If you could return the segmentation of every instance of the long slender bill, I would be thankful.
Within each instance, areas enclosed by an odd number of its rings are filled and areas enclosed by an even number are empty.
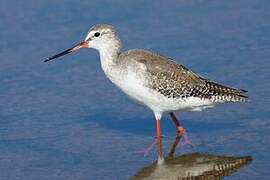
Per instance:
[[[82,48],[88,48],[88,45],[86,41],[83,41],[74,46],[60,53],[50,57],[44,60],[44,62],[47,62],[57,58],[63,56],[67,54],[78,50]]]

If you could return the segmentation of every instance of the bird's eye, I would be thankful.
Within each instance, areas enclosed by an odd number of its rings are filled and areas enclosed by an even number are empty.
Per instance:
[[[99,31],[98,33],[97,31],[94,35],[95,37],[99,37],[100,35]]]

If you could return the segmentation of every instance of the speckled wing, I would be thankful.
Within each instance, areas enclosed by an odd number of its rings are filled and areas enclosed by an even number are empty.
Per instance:
[[[190,97],[196,97],[210,99],[214,102],[226,102],[224,101],[237,102],[246,101],[248,97],[242,94],[247,91],[240,89],[224,86],[204,78],[200,75],[196,74],[182,65],[175,62],[163,56],[157,55],[146,51],[144,55],[141,58],[137,59],[137,62],[144,64],[146,68],[146,72],[149,74],[148,78],[149,86],[168,98],[180,98],[182,99]]]

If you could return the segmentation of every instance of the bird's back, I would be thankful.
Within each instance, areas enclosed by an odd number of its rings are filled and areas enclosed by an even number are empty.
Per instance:
[[[184,66],[175,62],[171,59],[164,56],[158,55],[146,50],[134,49],[135,50],[130,50],[122,54],[122,59],[127,59],[133,63],[135,62],[140,65],[145,73],[145,77],[148,83],[147,83],[149,87],[159,93],[168,98],[179,99],[183,99],[191,97],[197,97],[201,99],[205,99],[209,100],[213,102],[242,102],[247,101],[247,96],[243,94],[248,91],[244,91],[246,90],[226,86],[217,83],[207,79],[193,72]]]

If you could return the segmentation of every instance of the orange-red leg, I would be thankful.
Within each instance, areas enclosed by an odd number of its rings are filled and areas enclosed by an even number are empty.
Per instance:
[[[172,112],[168,113],[170,114],[171,118],[175,124],[176,127],[178,132],[178,137],[179,135],[182,139],[183,136],[183,142],[184,140],[183,144],[188,144],[192,145],[188,138],[186,134],[186,132],[182,125],[181,124],[177,119],[175,114]]]
[[[156,137],[157,151],[159,158],[163,158],[163,154],[162,143],[162,135],[161,130],[160,119],[157,118],[156,121]]]
[[[172,112],[169,113],[173,121],[174,122],[178,132],[178,135],[183,136],[184,136],[185,132],[185,130],[181,124],[177,119],[175,114]]]
[[[156,138],[154,142],[150,146],[143,150],[137,152],[141,152],[144,153],[144,156],[147,156],[152,148],[153,148],[156,143],[157,152],[158,156],[158,162],[160,165],[163,161],[163,150],[162,139],[161,124],[160,120],[161,118],[161,114],[155,113],[156,123]]]
[[[173,158],[175,153],[175,151],[181,139],[181,136],[177,135],[175,138],[175,140],[171,147],[170,151],[168,155],[168,157]]]

